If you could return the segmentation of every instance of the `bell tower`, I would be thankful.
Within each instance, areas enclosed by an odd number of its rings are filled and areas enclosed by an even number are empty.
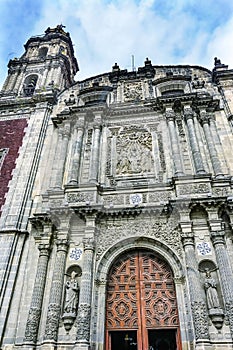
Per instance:
[[[73,47],[69,33],[64,31],[64,26],[60,25],[54,28],[47,28],[44,35],[32,37],[29,39],[25,45],[25,53],[19,58],[15,58],[9,61],[8,68],[8,76],[3,86],[2,93],[3,95],[29,97],[35,94],[46,94],[47,91],[55,90],[60,91],[71,86],[74,82],[74,77],[78,70],[79,70],[77,61],[74,55]]]

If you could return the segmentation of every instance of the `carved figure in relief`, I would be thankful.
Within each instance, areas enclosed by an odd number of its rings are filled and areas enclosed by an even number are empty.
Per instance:
[[[152,148],[152,140],[151,135],[147,132],[135,131],[131,131],[127,134],[120,135],[117,141],[117,155],[116,174],[137,174],[151,172],[153,167],[153,159],[151,150]]]
[[[78,283],[75,277],[77,275],[75,271],[72,271],[70,280],[66,282],[66,294],[64,308],[64,313],[69,313],[76,314],[78,301],[78,296],[79,288]]]
[[[207,303],[208,309],[212,309],[221,308],[218,295],[217,289],[217,285],[215,279],[211,276],[211,272],[212,272],[218,269],[217,268],[215,269],[210,270],[209,268],[205,268],[204,270],[199,270],[204,273],[205,273],[206,276],[205,277],[204,287],[206,292]]]

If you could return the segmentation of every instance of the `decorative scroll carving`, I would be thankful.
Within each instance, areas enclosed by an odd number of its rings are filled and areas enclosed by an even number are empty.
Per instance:
[[[79,306],[79,311],[77,319],[78,331],[77,336],[77,340],[80,341],[85,341],[89,342],[90,324],[91,310],[91,306],[88,304],[83,304]]]
[[[104,203],[108,204],[112,203],[113,204],[124,204],[124,195],[106,195],[102,197],[104,201]]]
[[[228,320],[232,336],[233,334],[233,297],[232,299],[228,301],[225,305],[226,309],[226,313]]]
[[[125,102],[132,101],[138,101],[142,99],[143,98],[142,91],[142,87],[141,82],[133,82],[135,83],[129,82],[125,82],[124,85],[124,98]]]
[[[66,256],[68,248],[68,241],[65,239],[60,239],[56,241],[57,247],[57,252],[54,270],[52,283],[51,287],[49,304],[48,309],[46,324],[44,339],[47,340],[57,340],[57,335],[59,323],[61,308],[62,293],[63,287],[64,273]]]
[[[152,136],[148,131],[135,127],[131,128],[126,128],[120,134],[117,138],[117,146],[116,144],[117,152],[116,175],[125,174],[138,174],[152,172],[153,168],[154,161],[152,155]]]
[[[56,341],[57,339],[57,329],[59,321],[60,316],[60,312],[61,308],[60,305],[54,303],[50,303],[48,308],[48,312],[46,325],[45,334],[45,339],[53,340]]]
[[[230,188],[228,187],[214,187],[213,186],[212,191],[213,196],[231,196],[232,194],[232,192]]]
[[[80,343],[82,342],[89,343],[90,339],[90,331],[91,311],[92,289],[92,284],[93,262],[93,257],[95,246],[95,241],[91,238],[87,238],[83,240],[84,245],[83,272],[81,282],[80,297],[78,313],[77,320],[77,339]]]
[[[40,308],[35,308],[31,307],[29,311],[26,327],[25,334],[25,340],[28,341],[35,343],[37,339],[38,323],[39,325],[41,310]]]
[[[107,223],[107,226],[102,227],[98,236],[97,249],[97,258],[98,260],[105,250],[121,239],[130,237],[135,236],[145,236],[159,239],[164,242],[173,249],[175,249],[181,257],[183,255],[183,251],[181,247],[181,243],[180,234],[176,227],[177,221],[173,219],[170,223],[159,222],[151,218],[150,222],[143,220],[138,221],[134,222],[111,222]]]
[[[33,292],[31,304],[26,325],[25,336],[25,341],[36,343],[37,338],[37,334],[39,326],[41,310],[43,298],[45,282],[46,278],[48,259],[49,258],[50,246],[49,244],[39,244],[40,255],[39,256],[37,271]]]
[[[195,332],[197,340],[198,339],[207,339],[209,338],[208,321],[208,317],[206,311],[206,307],[204,301],[193,301],[191,304],[192,312],[194,320]]]
[[[188,185],[177,186],[178,188],[178,194],[180,195],[184,195],[196,193],[209,193],[210,191],[210,185],[208,184],[186,184]]]
[[[93,201],[93,194],[91,193],[85,192],[87,193],[81,192],[83,193],[80,192],[76,193],[67,193],[66,197],[67,201],[72,203],[73,202],[77,203],[80,202],[89,202]]]
[[[166,172],[166,165],[164,152],[162,136],[162,133],[158,133],[157,135],[158,141],[159,155],[161,166],[162,172]]]
[[[149,197],[148,202],[160,202],[169,200],[172,196],[172,191],[158,191],[156,192],[149,192],[148,197]]]

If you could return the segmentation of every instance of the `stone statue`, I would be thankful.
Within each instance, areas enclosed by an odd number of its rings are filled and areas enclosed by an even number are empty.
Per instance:
[[[66,291],[64,309],[64,313],[69,314],[76,314],[77,311],[78,297],[79,288],[78,283],[75,277],[77,275],[75,271],[72,271],[71,274],[71,278],[66,283]]]
[[[209,268],[205,268],[203,272],[203,270],[199,270],[204,273],[205,273],[205,278],[204,287],[206,292],[207,304],[209,310],[212,309],[217,309],[221,308],[218,295],[217,289],[217,285],[215,280],[212,276],[211,278],[211,272],[212,272],[218,269],[217,268],[210,270]]]

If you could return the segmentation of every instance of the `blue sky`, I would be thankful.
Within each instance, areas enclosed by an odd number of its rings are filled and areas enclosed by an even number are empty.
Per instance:
[[[79,63],[80,71],[76,76],[76,80],[81,80],[89,76],[106,72],[111,70],[112,65],[116,62],[123,68],[131,69],[131,56],[135,56],[135,67],[142,66],[146,57],[150,58],[153,64],[161,65],[170,64],[187,64],[202,65],[212,70],[215,55],[219,57],[223,63],[228,64],[229,68],[233,68],[233,48],[232,44],[233,32],[233,0],[100,0],[0,0],[0,86],[5,80],[7,73],[7,64],[9,59],[22,56],[24,50],[23,46],[30,36],[43,34],[47,27],[53,27],[61,23],[66,26],[65,30],[70,32],[77,58]]]

